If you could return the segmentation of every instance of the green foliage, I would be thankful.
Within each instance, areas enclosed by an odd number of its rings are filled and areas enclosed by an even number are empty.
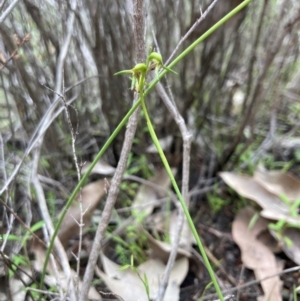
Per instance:
[[[300,229],[300,224],[297,224],[291,223],[284,219],[280,219],[275,223],[271,223],[268,225],[269,229],[273,230],[279,241],[284,241],[285,244],[289,247],[293,246],[293,241],[288,237],[284,235],[285,230],[288,228],[296,228]],[[292,217],[296,218],[300,217],[298,212],[300,207],[300,199],[298,199],[293,202],[292,202],[284,195],[280,195],[281,199],[289,208],[289,213]]]
[[[18,267],[22,265],[22,266],[29,267],[30,265],[29,259],[25,256],[21,254],[13,254],[11,258],[12,262],[12,264],[9,268],[9,277],[13,277]],[[23,238],[20,236],[15,235],[11,234],[6,234],[0,235],[0,241],[6,240],[11,241],[17,241],[21,242],[22,246],[26,246],[25,245],[30,237],[31,233],[27,230]],[[44,221],[40,221],[36,223],[30,228],[31,232],[34,232],[40,229],[44,225]]]
[[[256,168],[256,166],[253,162],[253,157],[255,145],[253,143],[252,145],[248,147],[246,151],[242,153],[239,159],[239,165],[242,166],[245,164],[247,165],[247,170],[250,175],[254,175],[253,174]],[[237,149],[237,153],[238,153],[246,146],[242,143],[238,145]]]
[[[57,218],[56,202],[56,198],[54,193],[50,191],[46,194],[48,209],[49,209],[49,213],[53,221],[54,219],[54,222]]]
[[[23,238],[20,236],[15,235],[11,234],[6,234],[0,235],[0,241],[6,240],[11,241],[18,241],[22,242],[22,246],[24,246],[29,238],[31,234],[31,232],[34,232],[42,228],[44,224],[44,221],[40,221],[31,226],[30,231],[26,231],[26,232]]]
[[[213,282],[209,282],[205,287],[202,293],[202,295],[198,301],[203,301],[205,296],[205,294],[209,289],[209,288],[213,286]]]
[[[288,162],[280,161],[276,161],[273,155],[271,154],[266,154],[262,162],[264,166],[268,169],[273,170],[278,169],[280,168],[282,172],[284,172],[288,171],[295,162],[292,160]]]
[[[229,204],[230,201],[229,200],[225,200],[217,195],[218,194],[209,194],[208,197],[208,201],[211,209],[213,213],[218,213],[224,206]]]
[[[115,240],[116,244],[115,250],[117,255],[117,259],[122,265],[129,261],[131,255],[140,263],[146,261],[146,255],[144,251],[145,247],[147,244],[147,236],[140,231],[138,225],[142,223],[145,217],[146,216],[138,212],[133,211],[135,218],[134,222],[130,225],[126,227],[124,233],[122,237],[115,235],[111,236],[114,242]]]
[[[134,265],[134,257],[135,256],[131,255],[130,262],[130,264],[126,264],[121,267],[120,269],[123,270],[130,269],[137,274],[139,278],[143,284],[148,298],[148,301],[150,301],[150,295],[149,282],[146,274],[143,275],[143,278],[140,274],[137,269]]]
[[[42,167],[45,167],[43,168],[47,169],[51,166],[50,165],[46,158],[45,157],[41,157],[40,162]]]
[[[54,244],[54,240],[58,233],[59,228],[66,213],[78,192],[87,179],[92,170],[113,140],[126,123],[138,106],[141,105],[143,109],[151,137],[156,147],[173,186],[193,234],[195,238],[206,267],[208,271],[220,300],[223,301],[224,298],[214,273],[207,256],[204,248],[184,200],[179,189],[167,160],[160,145],[148,114],[144,99],[154,87],[163,77],[172,68],[189,54],[203,41],[240,11],[252,1],[250,0],[245,0],[202,35],[173,60],[167,67],[163,66],[162,60],[155,56],[156,65],[160,65],[163,69],[150,84],[147,88],[145,80],[146,74],[151,68],[151,62],[153,62],[153,57],[149,55],[146,62],[146,67],[139,65],[130,70],[133,78],[132,81],[132,89],[134,85],[136,92],[140,92],[140,97],[135,103],[117,127],[99,152],[86,172],[81,179],[72,193],[61,215],[51,239],[46,255],[40,283],[40,287],[43,287],[44,280],[46,269],[52,249]],[[146,288],[147,284],[146,279],[141,278]]]
[[[125,174],[132,175],[139,173],[141,173],[141,176],[146,179],[150,178],[152,175],[153,174],[149,163],[145,154],[143,154],[137,157],[132,154],[134,153],[130,153],[127,164],[127,168]],[[136,141],[137,144],[140,142]]]
[[[31,229],[31,232],[34,232],[40,229],[44,226],[45,222],[42,220],[38,222],[31,226],[30,231]],[[22,241],[22,245],[26,245],[25,244],[30,236],[30,232],[29,231],[27,231]]]
[[[142,178],[145,179],[149,179],[152,175],[152,171],[150,167],[151,166],[148,162],[146,155],[136,156],[131,152],[128,159],[127,164],[127,168],[125,172],[125,175],[138,175]],[[120,190],[127,194],[127,195],[130,200],[126,204],[125,202],[125,207],[131,205],[131,200],[133,200],[136,194],[139,184],[135,182],[129,181],[123,181],[120,186]]]
[[[30,262],[29,262],[28,258],[20,254],[14,254],[11,259],[13,264],[10,266],[9,267],[9,277],[12,278],[15,274],[15,273],[19,266],[23,266],[28,267],[30,266]]]

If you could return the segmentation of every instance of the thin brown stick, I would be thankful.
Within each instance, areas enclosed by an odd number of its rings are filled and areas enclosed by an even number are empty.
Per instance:
[[[67,21],[67,31],[65,39],[60,53],[58,58],[56,71],[55,94],[53,103],[57,103],[60,98],[61,91],[63,82],[62,77],[64,62],[68,52],[73,31],[75,16],[73,11],[76,9],[76,1],[74,0],[71,3],[71,9],[69,17]],[[45,222],[50,235],[53,235],[53,225],[48,210],[43,190],[39,180],[37,171],[38,167],[40,154],[40,150],[43,140],[45,131],[37,140],[38,147],[37,147],[34,158],[32,180],[39,198],[39,204],[41,213]],[[60,260],[60,263],[67,279],[69,285],[65,288],[70,299],[75,301],[76,299],[71,270],[68,260],[68,258],[63,247],[58,238],[55,238],[54,244],[56,251]],[[52,117],[53,114],[48,114],[44,121],[44,125],[48,124]],[[53,109],[51,113],[54,111],[55,105]]]
[[[180,114],[175,104],[171,100],[168,96],[162,85],[159,82],[156,87],[159,95],[168,109],[179,128],[183,139],[183,158],[182,191],[182,195],[188,207],[189,205],[189,179],[190,159],[190,155],[191,135],[188,130],[186,126],[185,122],[183,118]],[[162,301],[168,282],[169,277],[176,258],[180,240],[182,230],[183,230],[185,226],[185,233],[188,233],[189,229],[182,211],[179,207],[179,214],[177,224],[177,230],[174,238],[171,252],[168,261],[162,282],[159,289],[158,295],[156,301]]]
[[[295,272],[300,270],[300,266],[295,266],[297,267],[290,268],[282,271],[260,279],[251,281],[242,285],[240,285],[234,288],[227,289],[221,292],[224,294],[231,293],[249,287],[253,285],[258,284],[261,282],[281,275],[290,273]],[[203,300],[209,300],[212,298],[216,297],[216,294],[211,294],[204,297]]]
[[[7,18],[14,8],[18,3],[21,0],[14,0],[7,8],[2,14],[0,17],[0,24],[5,21],[6,17]]]
[[[102,215],[101,221],[98,226],[91,252],[84,276],[82,287],[79,297],[79,301],[85,301],[87,298],[88,291],[90,287],[98,257],[102,246],[105,233],[111,216],[112,210],[115,204],[117,196],[119,192],[120,186],[127,163],[128,158],[132,145],[136,130],[140,108],[138,108],[130,118],[128,124],[125,135],[124,142],[121,153],[119,162],[116,171],[112,180],[107,199]],[[137,62],[145,61],[145,56],[144,27],[143,4],[143,0],[133,0],[133,19],[134,37],[136,52],[136,56]],[[138,98],[137,94],[135,96],[135,102]]]
[[[27,42],[30,40],[31,36],[30,34],[26,34],[26,35],[22,40],[17,46],[15,50],[11,53],[9,58],[4,62],[3,61],[3,65],[0,67],[0,71],[2,71],[11,60],[14,59],[17,54],[18,50]]]
[[[0,198],[0,202],[6,209],[8,211],[14,216],[16,220],[18,220],[21,225],[36,239],[39,243],[45,247],[47,247],[47,245],[33,232],[31,230],[26,224],[11,208]]]
[[[209,6],[203,14],[201,11],[201,15],[191,27],[188,31],[180,40],[172,53],[168,59],[165,64],[168,65],[168,64],[172,59],[179,48],[183,43],[190,35],[201,22],[205,19],[207,15],[210,11],[215,5],[218,1],[219,0],[214,0]]]
[[[33,165],[32,180],[36,193],[38,199],[38,203],[42,217],[45,222],[47,229],[52,236],[54,232],[54,229],[52,221],[49,213],[45,196],[37,174],[37,170],[40,159],[40,151],[41,145],[36,151],[34,155]],[[57,237],[54,243],[56,252],[60,260],[60,262],[66,277],[69,283],[69,287],[66,288],[72,300],[76,301],[72,277],[71,269],[68,261],[68,257],[65,251],[63,246]],[[50,258],[54,260],[54,259],[52,256]],[[60,283],[59,279],[57,283]],[[55,266],[55,264],[52,265]]]

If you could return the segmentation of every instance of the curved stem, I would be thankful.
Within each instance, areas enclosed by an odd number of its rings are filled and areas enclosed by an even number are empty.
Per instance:
[[[49,246],[47,250],[40,283],[40,288],[43,288],[46,269],[49,259],[50,254],[53,248],[54,242],[61,224],[69,208],[80,189],[86,181],[93,168],[105,152],[111,143],[126,123],[132,114],[142,102],[141,98],[146,96],[164,76],[169,71],[165,68],[150,84],[148,88],[143,92],[139,100],[135,103],[125,116],[117,127],[99,152],[86,172],[73,191],[67,202],[55,228],[55,230],[51,238]],[[246,0],[238,6],[213,26],[180,54],[166,67],[172,68],[194,49],[199,44],[246,6],[252,1],[250,0]],[[193,233],[194,234],[201,253],[210,274],[212,275],[213,273],[199,237],[193,224],[187,208],[184,202],[172,173],[161,148],[160,149],[159,154],[160,154],[164,164],[166,163],[165,167],[169,175],[175,190],[178,195],[179,200],[182,204],[182,207],[190,225]],[[151,121],[149,125],[150,136],[158,141],[151,123]],[[141,87],[144,87],[145,75],[144,73],[140,83]],[[150,120],[146,110],[144,116],[148,116],[148,120]],[[146,108],[145,103],[142,109]],[[224,300],[222,296],[219,300]],[[205,253],[204,257],[202,253]],[[218,283],[216,289],[217,291]],[[143,91],[143,89],[139,90]]]
[[[209,273],[217,293],[220,300],[223,301],[224,299],[220,288],[211,265],[207,256],[203,245],[191,217],[186,204],[182,196],[177,184],[170,167],[166,157],[161,147],[155,132],[148,113],[145,103],[143,93],[139,96],[141,97],[141,102],[144,113],[149,131],[152,139],[156,147],[161,159],[170,179],[174,189],[176,193],[185,215],[187,219],[188,223],[195,238],[206,267]]]
[[[124,126],[134,111],[136,110],[140,103],[140,98],[132,107],[125,116],[106,142],[93,161],[73,191],[66,204],[61,214],[57,223],[53,234],[50,241],[49,246],[47,250],[44,264],[40,282],[40,287],[42,290],[44,283],[44,279],[47,265],[48,265],[49,258],[54,245],[54,241],[58,233],[61,224],[69,208],[79,191],[82,186],[83,186],[92,170],[108,148],[117,135]]]

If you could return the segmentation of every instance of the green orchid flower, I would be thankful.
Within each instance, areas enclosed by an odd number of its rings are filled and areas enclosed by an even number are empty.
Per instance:
[[[141,76],[146,73],[147,68],[145,64],[144,63],[140,63],[136,65],[135,65],[133,69],[127,70],[123,70],[116,73],[113,75],[131,74],[132,74],[131,90],[136,90],[134,91],[139,92],[139,88]]]
[[[153,52],[148,56],[149,68],[151,70],[155,70],[156,76],[158,76],[158,72],[160,68],[166,69],[168,71],[176,75],[178,75],[178,73],[171,69],[163,65],[163,62],[162,57],[159,53],[155,52]]]

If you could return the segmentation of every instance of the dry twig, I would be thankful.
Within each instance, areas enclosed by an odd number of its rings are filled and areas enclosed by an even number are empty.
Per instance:
[[[119,189],[127,163],[128,157],[130,152],[138,121],[138,118],[140,111],[139,107],[130,118],[128,124],[125,135],[124,142],[116,171],[112,180],[105,206],[102,215],[101,221],[98,226],[88,263],[83,280],[82,289],[79,297],[79,301],[86,301],[87,295],[94,273],[95,266],[102,246],[103,240],[111,215],[119,190]],[[133,0],[133,20],[134,36],[136,51],[136,58],[138,62],[145,61],[145,56],[144,27],[143,4],[143,0]],[[139,98],[137,93],[135,96],[135,102]]]

